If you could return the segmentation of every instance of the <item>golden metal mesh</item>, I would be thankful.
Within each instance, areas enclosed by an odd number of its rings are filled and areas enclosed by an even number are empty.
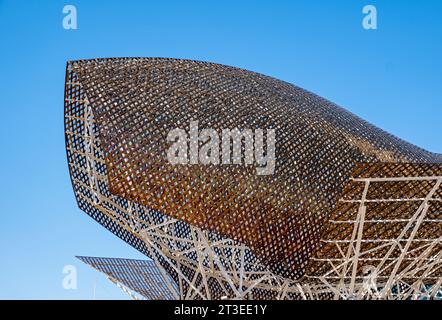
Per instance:
[[[278,274],[295,279],[303,275],[303,270],[311,255],[318,247],[320,236],[355,165],[362,162],[441,162],[442,158],[403,141],[375,127],[328,101],[293,85],[262,75],[244,70],[210,63],[171,59],[126,58],[73,61],[68,63],[66,101],[66,107],[70,114],[65,126],[75,133],[75,113],[83,113],[81,99],[91,106],[106,166],[110,193],[140,204],[153,211],[179,219],[189,224],[246,244],[260,260]],[[172,165],[167,161],[166,154],[169,145],[166,138],[169,131],[177,127],[186,129],[190,121],[199,121],[200,128],[214,128],[219,132],[224,128],[276,129],[276,167],[273,175],[257,176],[253,166],[231,165]],[[117,227],[104,220],[100,222],[124,238],[131,237]],[[68,150],[74,144],[86,143],[79,137],[68,137],[67,142]],[[82,209],[94,215],[92,206],[82,203]],[[71,165],[71,175],[80,175],[77,179],[86,179]]]
[[[128,200],[110,192],[104,152],[101,146],[91,105],[87,103],[87,98],[77,77],[68,66],[66,77],[65,110],[65,129],[67,157],[72,184],[79,208],[120,238],[156,261],[173,279],[172,286],[179,283],[181,299],[219,299],[226,296],[235,298],[239,292],[234,292],[232,288],[241,287],[240,283],[233,283],[229,277],[243,278],[243,287],[252,288],[252,296],[257,299],[275,299],[278,295],[293,296],[293,289],[284,284],[284,291],[277,290],[284,281],[273,277],[257,260],[253,253],[243,245],[210,232],[205,232],[182,221],[173,219],[161,213]],[[220,273],[221,266],[230,276]],[[207,290],[200,290],[202,285],[207,285]],[[214,263],[214,256],[218,259],[219,263]],[[167,275],[163,281],[171,281]],[[242,275],[238,275],[241,269]]]

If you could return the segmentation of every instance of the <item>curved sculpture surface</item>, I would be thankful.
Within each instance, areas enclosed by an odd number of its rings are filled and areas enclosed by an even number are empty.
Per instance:
[[[225,239],[236,245],[247,244],[247,260],[253,262],[249,269],[269,270],[280,276],[298,279],[304,275],[306,265],[320,245],[320,240],[332,214],[339,206],[338,201],[344,194],[344,187],[358,163],[442,163],[442,156],[428,152],[391,135],[324,99],[286,82],[245,70],[210,63],[172,59],[143,58],[85,60],[69,62],[66,83],[66,137],[71,174],[80,207],[113,231],[148,255],[156,254],[147,248],[136,231],[144,226],[124,226],[125,221],[114,212],[121,211],[122,217],[137,211],[144,222],[160,225],[169,217],[178,219],[175,233],[184,238],[192,234],[193,227],[207,231],[213,241]],[[202,163],[200,150],[216,137],[205,140],[198,136],[196,149],[192,149],[192,129],[199,133],[204,129],[212,129],[219,135],[219,148],[214,158],[211,148],[208,162]],[[171,163],[168,153],[174,142],[167,138],[176,129],[186,132],[185,163]],[[227,145],[230,163],[224,163],[225,145],[220,141],[224,131],[235,129],[242,133],[236,160],[233,136]],[[257,151],[259,133],[263,142],[263,158],[267,157],[267,162],[260,161]],[[115,203],[100,207],[103,195],[115,197]],[[247,141],[252,141],[254,162],[248,161]],[[274,135],[274,165],[270,160],[272,131]],[[257,168],[266,166],[273,169],[260,175]],[[309,268],[314,273],[322,267],[313,265]],[[172,279],[178,277],[172,267]],[[256,260],[264,265],[256,268]],[[162,261],[166,264],[167,257],[161,257]],[[90,139],[85,138],[86,130]]]

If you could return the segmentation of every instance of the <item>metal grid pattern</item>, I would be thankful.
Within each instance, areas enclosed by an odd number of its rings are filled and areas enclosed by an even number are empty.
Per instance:
[[[70,102],[78,101],[74,87],[68,81],[81,85],[82,95],[94,116],[105,163],[111,193],[192,225],[247,245],[266,267],[279,275],[296,279],[303,275],[306,263],[318,246],[322,228],[326,223],[355,164],[361,162],[441,162],[442,158],[405,142],[371,125],[339,107],[313,94],[290,84],[249,71],[210,63],[170,59],[125,58],[74,61],[68,64],[67,108],[72,109]],[[168,145],[166,137],[170,130],[177,127],[186,128],[192,120],[198,120],[200,128],[213,128],[219,131],[225,128],[276,129],[276,169],[273,175],[257,176],[251,166],[237,166],[171,165],[165,156]],[[114,230],[124,238],[132,237],[123,230]],[[82,205],[86,211],[95,211],[90,205]],[[71,165],[72,175],[78,174]],[[69,139],[67,148],[72,147]]]
[[[103,273],[113,282],[137,293],[150,300],[174,300],[178,295],[178,287],[170,287],[165,283],[160,270],[152,260],[140,260],[116,258],[86,257],[79,256],[78,259],[95,269]],[[137,297],[133,295],[131,297]]]
[[[319,280],[328,286],[336,298],[354,298],[405,299],[410,298],[419,299],[441,298],[442,278],[442,164],[361,164],[355,170],[345,189],[344,193],[331,217],[326,231],[321,240],[322,246],[311,260],[307,272],[308,276],[306,281]]]
[[[348,284],[348,273],[340,273],[340,281],[332,281],[325,276],[323,268],[329,261],[314,261],[317,266],[309,268],[310,274],[299,282],[293,280],[302,276],[310,255],[319,245],[319,224],[327,226],[329,212],[334,212],[329,225],[335,225],[334,217],[341,203],[333,204],[327,209],[326,205],[343,194],[338,186],[345,180],[346,168],[360,160],[377,161],[441,162],[441,157],[412,146],[392,137],[320,98],[295,87],[291,89],[306,95],[301,97],[293,93],[269,92],[263,95],[277,100],[271,108],[279,105],[281,99],[299,112],[296,126],[289,117],[285,129],[301,126],[306,133],[296,140],[277,140],[278,160],[283,152],[282,165],[272,178],[253,176],[248,168],[229,168],[227,173],[219,168],[197,168],[193,171],[185,166],[168,173],[163,172],[165,163],[150,153],[159,151],[135,134],[141,128],[160,141],[161,121],[154,128],[148,118],[157,120],[157,112],[163,111],[166,115],[171,103],[171,93],[182,94],[185,88],[177,89],[170,77],[198,77],[197,85],[202,85],[205,71],[213,69],[233,82],[238,75],[234,72],[245,73],[247,83],[257,76],[257,83],[252,85],[254,93],[265,81],[275,82],[276,87],[289,85],[270,78],[233,68],[189,61],[160,59],[100,59],[68,63],[66,78],[65,107],[65,130],[68,161],[74,190],[80,208],[108,229],[152,259],[160,272],[164,282],[177,299],[217,299],[224,298],[247,299],[309,299],[348,298],[365,296],[365,282],[361,282],[358,272],[350,291]],[[237,208],[240,212],[231,229],[241,229],[246,222],[257,220],[261,223],[245,230],[256,232],[268,231],[259,236],[267,248],[256,247],[255,237],[239,236],[237,232],[221,232],[187,218],[185,208],[177,207],[177,212],[156,209],[144,197],[148,189],[132,189],[138,195],[136,199],[115,187],[108,168],[122,168],[121,163],[141,160],[133,167],[124,167],[120,173],[130,180],[139,174],[135,184],[145,186],[146,175],[137,171],[142,163],[141,151],[159,166],[156,173],[164,177],[164,184],[150,192],[165,196],[159,203],[171,201],[167,196],[178,176],[188,182],[212,174],[213,180],[200,180],[208,185],[222,182],[226,188],[240,184],[261,188],[263,182],[292,186],[293,179],[303,183],[304,198],[293,207],[299,211],[287,210],[291,205],[284,193],[280,195],[283,202],[266,202],[264,207],[268,209],[271,216],[278,210],[284,211],[277,223],[276,229],[269,228],[269,221],[263,221],[262,201],[254,196]],[[353,178],[396,177],[391,181],[371,182],[370,197],[403,191],[412,199],[428,195],[431,182],[419,184],[415,178],[407,184],[400,176],[425,177],[439,170],[437,165],[412,165],[388,164],[381,168],[365,164],[360,166],[365,174],[353,173]],[[433,285],[394,281],[383,287],[384,297],[438,297],[437,283]],[[190,190],[212,200],[214,206],[223,204],[224,198],[212,193],[218,189],[197,188],[198,184],[192,184]],[[360,184],[355,183],[345,188],[344,199],[352,203],[361,191]],[[394,219],[395,210],[379,205],[375,213],[385,220]],[[129,145],[138,144],[137,152],[118,156],[123,139]],[[399,224],[413,219],[406,216],[399,222],[376,232],[388,235],[397,232]],[[200,205],[198,209],[204,217],[212,217],[216,226],[220,216]],[[440,237],[440,227],[428,226],[424,218],[421,230]],[[286,164],[303,163],[303,172],[292,171],[292,180],[287,176],[290,171]],[[119,138],[106,147],[105,143],[115,129]],[[316,118],[297,109],[308,108],[308,103],[312,103],[311,113],[315,113]],[[436,220],[440,218],[440,207],[430,206]],[[334,138],[336,150],[330,155],[327,145]],[[353,242],[352,233],[347,232],[342,241]],[[143,101],[132,106],[125,96]],[[323,241],[332,241],[331,231],[326,231]],[[297,213],[295,225],[291,225],[289,214]],[[158,103],[158,111],[145,101],[146,95],[152,103]],[[123,92],[114,91],[123,83],[129,83]],[[325,184],[320,188],[317,183],[309,184],[314,177]],[[162,85],[171,86],[168,93],[156,88]],[[282,238],[282,244],[273,248],[272,243]],[[129,115],[133,116],[134,128],[130,127]],[[145,166],[147,172],[153,173],[154,167]],[[236,204],[241,203],[234,197],[228,199]],[[392,255],[392,261],[399,261],[400,256]],[[440,190],[435,190],[433,195],[440,198]],[[189,108],[198,108],[198,104],[185,105]],[[187,207],[194,209],[195,202],[190,202]],[[214,90],[214,102],[220,91]],[[330,128],[342,121],[340,128]],[[181,113],[185,119],[185,110],[174,110]],[[429,267],[425,258],[421,265]],[[131,114],[133,106],[139,113]],[[231,222],[232,215],[227,215],[226,220]],[[323,246],[318,254],[325,251],[327,246]],[[266,193],[262,197],[277,197]],[[158,176],[151,175],[156,184]],[[189,190],[185,183],[179,187]],[[435,256],[436,262],[440,263],[440,256]],[[239,126],[238,122],[230,119],[233,124]],[[427,274],[424,279],[433,281]]]
[[[178,283],[179,293],[178,299],[219,299],[223,298],[242,299],[248,298],[261,299],[292,299],[301,297],[298,284],[273,274],[257,260],[248,247],[234,241],[200,229],[184,222],[167,216],[119,196],[113,195],[109,190],[108,178],[104,156],[97,134],[97,128],[91,106],[75,74],[68,68],[66,84],[65,128],[68,162],[74,191],[79,207],[98,222],[123,240],[153,259],[161,272],[165,283],[172,289]]]

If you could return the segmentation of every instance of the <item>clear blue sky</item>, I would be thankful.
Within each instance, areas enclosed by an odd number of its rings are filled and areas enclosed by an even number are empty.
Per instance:
[[[435,152],[442,152],[441,126],[442,104],[442,1],[374,1],[370,0],[312,1],[155,1],[0,1],[0,104],[1,177],[0,192],[0,298],[55,299],[91,299],[93,283],[97,281],[96,298],[126,298],[123,294],[103,277],[73,258],[78,255],[142,258],[140,254],[77,209],[69,178],[65,156],[63,126],[63,97],[65,65],[67,60],[101,57],[136,56],[175,57],[210,61],[240,67],[259,72],[293,83],[321,95],[402,138]],[[375,4],[378,11],[378,31],[367,31],[362,28],[362,7],[367,4]],[[78,266],[78,290],[70,291],[62,289],[62,267],[68,264]],[[63,30],[62,25],[62,7],[67,4],[76,5],[78,12],[78,30]]]

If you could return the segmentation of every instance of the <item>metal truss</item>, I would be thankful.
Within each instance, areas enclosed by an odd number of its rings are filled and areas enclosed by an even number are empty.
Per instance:
[[[138,295],[132,290],[124,285],[120,282],[114,278],[110,277],[108,277],[108,279],[124,292],[127,295],[133,300],[145,300],[147,299],[143,296]]]
[[[427,216],[431,205],[442,200],[434,197],[442,182],[442,176],[422,177],[359,178],[351,180],[365,184],[360,199],[341,199],[340,202],[358,204],[357,215],[351,219],[344,220],[340,219],[329,221],[333,225],[345,224],[351,226],[351,239],[330,239],[322,240],[327,247],[334,246],[340,254],[333,257],[329,253],[320,258],[312,258],[316,262],[329,266],[321,276],[309,276],[308,279],[320,280],[324,284],[332,291],[335,299],[442,299],[442,279],[441,275],[442,259],[442,238],[440,234],[442,226],[441,213],[437,207],[432,217]],[[405,197],[394,199],[386,197],[381,199],[367,199],[367,195],[374,183],[388,183],[393,184],[415,182],[430,184],[428,191],[424,197]],[[369,212],[367,208],[375,209],[377,204],[388,205],[393,203],[399,205],[408,205],[417,209],[410,212],[411,218],[401,218],[388,215],[384,217],[377,217]],[[384,229],[395,229],[394,237],[376,237],[380,234],[372,229],[381,225]],[[433,226],[435,234],[429,234],[424,229]],[[398,224],[404,227],[397,230]],[[415,203],[413,207],[409,202]]]

